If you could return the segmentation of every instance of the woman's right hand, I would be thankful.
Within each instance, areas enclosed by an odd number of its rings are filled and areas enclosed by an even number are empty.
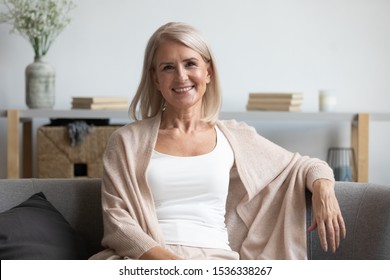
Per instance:
[[[174,254],[170,251],[160,246],[157,246],[153,248],[144,253],[139,259],[142,260],[181,260],[184,259]]]

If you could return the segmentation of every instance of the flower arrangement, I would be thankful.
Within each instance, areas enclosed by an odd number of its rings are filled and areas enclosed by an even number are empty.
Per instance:
[[[7,9],[7,13],[4,12],[0,13],[0,23],[8,23],[14,26],[13,27],[10,32],[18,33],[29,41],[34,49],[35,57],[45,56],[54,41],[57,37],[70,22],[69,12],[75,7],[75,5],[72,0],[0,0]]]

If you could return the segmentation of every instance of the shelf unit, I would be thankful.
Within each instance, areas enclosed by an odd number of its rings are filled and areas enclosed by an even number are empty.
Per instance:
[[[85,110],[81,109],[63,110],[39,109],[25,110],[12,109],[8,110],[0,111],[0,116],[7,118],[7,178],[32,177],[32,149],[33,129],[32,125],[34,119],[49,119],[53,118],[72,119],[125,119],[130,122],[127,110]],[[261,121],[268,122],[272,121],[295,122],[347,122],[351,124],[351,144],[355,152],[355,157],[357,160],[357,168],[355,176],[355,181],[362,182],[368,182],[368,150],[369,128],[369,119],[373,116],[366,113],[334,113],[300,112],[275,112],[252,111],[248,112],[221,112],[220,119],[235,119],[239,121],[252,121],[256,122]],[[373,117],[379,120],[385,120],[389,119],[389,115],[385,114],[375,114]],[[22,134],[19,133],[19,124],[22,123]],[[22,138],[22,151],[19,147],[19,142]],[[19,162],[22,157],[22,163]]]

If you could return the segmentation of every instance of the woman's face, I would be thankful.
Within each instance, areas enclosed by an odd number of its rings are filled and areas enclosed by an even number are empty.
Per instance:
[[[211,74],[209,70],[209,64],[205,62],[200,54],[182,44],[172,41],[164,41],[156,51],[153,77],[157,88],[161,93],[166,102],[167,109],[171,107],[176,110],[180,111],[198,107],[201,108],[202,98],[205,93],[207,85],[210,81]]]

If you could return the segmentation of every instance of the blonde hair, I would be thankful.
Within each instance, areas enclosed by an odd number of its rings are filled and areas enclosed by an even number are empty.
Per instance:
[[[163,108],[165,102],[162,96],[157,89],[153,80],[153,76],[155,57],[156,52],[162,42],[169,40],[181,43],[199,53],[205,61],[209,63],[211,75],[211,79],[202,100],[202,120],[213,122],[217,121],[222,100],[220,90],[219,80],[214,57],[208,44],[201,34],[193,27],[184,23],[176,23],[172,22],[164,25],[157,29],[148,42],[145,52],[141,80],[135,95],[131,103],[129,110],[130,117],[134,120],[144,119],[156,116]],[[141,117],[137,116],[138,105]]]

